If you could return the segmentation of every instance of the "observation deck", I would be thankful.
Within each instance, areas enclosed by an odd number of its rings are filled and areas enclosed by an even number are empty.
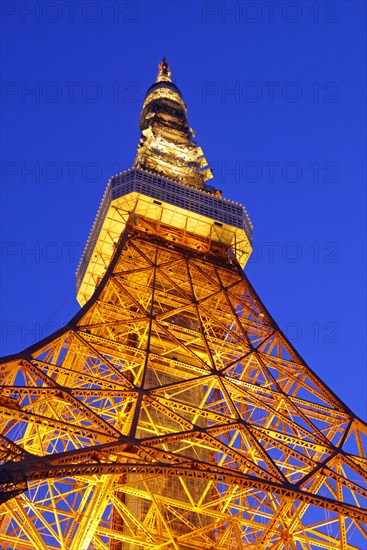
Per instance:
[[[208,253],[215,244],[225,250],[229,260],[236,258],[240,265],[244,267],[251,253],[252,225],[245,209],[242,205],[215,195],[209,188],[202,189],[181,183],[142,169],[133,168],[111,178],[108,184],[77,270],[77,300],[82,306],[88,301],[105,272],[112,258],[117,242],[128,223],[147,233],[153,233],[170,241],[180,241],[197,252]]]

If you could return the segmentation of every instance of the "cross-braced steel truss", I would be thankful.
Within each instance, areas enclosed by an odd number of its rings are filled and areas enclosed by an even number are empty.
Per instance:
[[[130,229],[121,238],[112,261],[94,296],[66,327],[19,355],[8,358],[1,365],[1,470],[0,545],[2,549],[126,550],[147,549],[293,549],[361,549],[367,540],[366,483],[366,426],[320,381],[291,346],[272,319],[239,266],[224,254],[196,251]]]

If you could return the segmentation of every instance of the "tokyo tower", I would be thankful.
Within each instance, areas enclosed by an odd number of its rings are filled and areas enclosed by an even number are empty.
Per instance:
[[[163,58],[156,81],[147,91],[140,119],[141,136],[132,168],[110,179],[77,271],[77,298],[82,307],[75,317],[63,328],[21,352],[1,361],[0,510],[0,550],[77,550],[306,550],[321,549],[360,550],[367,546],[367,473],[366,426],[311,370],[282,333],[242,271],[251,253],[252,226],[243,206],[221,197],[221,192],[205,182],[212,176],[202,150],[194,141],[181,93],[172,80],[169,65]]]

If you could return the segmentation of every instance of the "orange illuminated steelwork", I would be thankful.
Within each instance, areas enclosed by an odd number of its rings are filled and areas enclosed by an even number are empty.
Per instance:
[[[205,183],[210,174],[202,152],[192,140],[185,107],[166,60],[161,62],[157,82],[148,89],[140,121],[142,135],[133,168],[111,179],[77,272],[78,298],[83,308],[64,328],[19,354],[4,359],[1,365],[0,508],[0,549],[127,550],[160,549],[164,550],[317,549],[358,550],[367,539],[366,426],[312,372],[278,328],[242,270],[251,252],[252,226],[242,206],[222,198],[221,193]]]

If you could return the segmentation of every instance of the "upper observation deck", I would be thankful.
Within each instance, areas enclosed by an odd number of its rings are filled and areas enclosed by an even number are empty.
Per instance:
[[[184,184],[141,169],[133,168],[111,178],[107,187],[77,270],[77,299],[82,306],[90,298],[109,264],[121,234],[129,223],[146,233],[156,234],[168,240],[180,242],[197,251],[207,252],[216,242],[228,251],[229,256],[236,257],[241,266],[245,265],[251,252],[252,226],[244,206],[216,195],[215,192],[206,187],[200,188]],[[180,237],[180,233],[185,235],[185,239]]]

